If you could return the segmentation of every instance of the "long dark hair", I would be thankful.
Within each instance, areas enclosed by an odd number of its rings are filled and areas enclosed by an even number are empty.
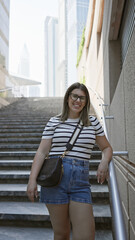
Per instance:
[[[83,91],[85,93],[86,97],[86,103],[84,107],[81,112],[80,117],[80,118],[82,121],[84,126],[89,126],[90,124],[89,116],[90,106],[90,98],[88,90],[85,85],[78,82],[77,82],[73,84],[67,89],[67,90],[64,97],[63,106],[61,117],[60,117],[62,121],[63,121],[67,120],[69,111],[68,100],[70,93],[75,89],[79,89]]]

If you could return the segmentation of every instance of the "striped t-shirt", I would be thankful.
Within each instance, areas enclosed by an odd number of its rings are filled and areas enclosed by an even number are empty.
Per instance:
[[[42,139],[52,139],[52,144],[49,156],[56,155],[62,155],[66,149],[66,145],[70,138],[80,118],[76,119],[68,119],[64,122],[60,120],[61,119],[57,116],[51,118],[50,119],[46,125],[44,130],[43,132]],[[80,133],[71,151],[70,151],[65,155],[68,157],[86,160],[90,160],[91,152],[95,144],[96,138],[96,136],[104,136],[104,131],[100,123],[95,116],[89,116],[91,124],[90,126],[83,126],[83,128]]]

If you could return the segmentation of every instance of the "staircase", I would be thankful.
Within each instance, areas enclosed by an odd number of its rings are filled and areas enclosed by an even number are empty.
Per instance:
[[[18,101],[13,103],[8,106],[1,109],[0,112],[0,240],[17,239],[32,239],[49,240],[53,240],[53,233],[48,212],[44,204],[38,202],[38,198],[35,203],[31,203],[28,199],[26,193],[26,189],[33,158],[40,142],[42,133],[45,125],[50,117],[60,113],[62,106],[62,98],[33,98],[27,99],[23,98]],[[96,227],[96,240],[102,239],[103,240],[112,240],[111,225],[111,218],[108,189],[107,183],[101,185],[97,184],[96,177],[96,170],[101,158],[101,156],[92,155],[90,162],[90,178],[93,200],[93,204]],[[94,150],[97,150],[96,145]]]

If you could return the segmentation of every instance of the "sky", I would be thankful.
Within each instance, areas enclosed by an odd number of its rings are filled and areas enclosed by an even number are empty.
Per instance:
[[[44,23],[46,16],[58,17],[58,0],[10,0],[10,21],[9,44],[9,72],[14,75],[17,75],[18,65],[20,57],[24,44],[28,45],[27,46],[30,58],[30,78],[34,80],[42,82],[44,77]]]

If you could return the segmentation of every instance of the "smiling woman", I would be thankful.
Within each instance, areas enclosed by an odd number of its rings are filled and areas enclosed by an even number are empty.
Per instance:
[[[77,82],[71,85],[67,90],[64,98],[62,115],[51,117],[44,129],[41,142],[33,162],[27,190],[28,196],[31,201],[34,201],[34,195],[37,196],[37,185],[36,180],[46,155],[49,155],[50,159],[53,157],[61,156],[66,149],[68,143],[76,128],[80,128],[78,122],[82,122],[82,127],[71,150],[67,152],[62,161],[64,172],[60,184],[51,188],[41,187],[40,201],[46,204],[49,212],[54,232],[54,239],[57,240],[63,239],[68,240],[70,239],[70,223],[71,221],[73,239],[78,240],[83,240],[81,239],[90,240],[88,239],[95,240],[95,226],[93,214],[91,191],[89,181],[89,161],[93,147],[97,143],[103,153],[102,158],[97,171],[97,181],[102,184],[108,176],[108,165],[112,157],[112,149],[104,134],[104,130],[96,117],[89,115],[90,103],[89,93],[86,86]]]

